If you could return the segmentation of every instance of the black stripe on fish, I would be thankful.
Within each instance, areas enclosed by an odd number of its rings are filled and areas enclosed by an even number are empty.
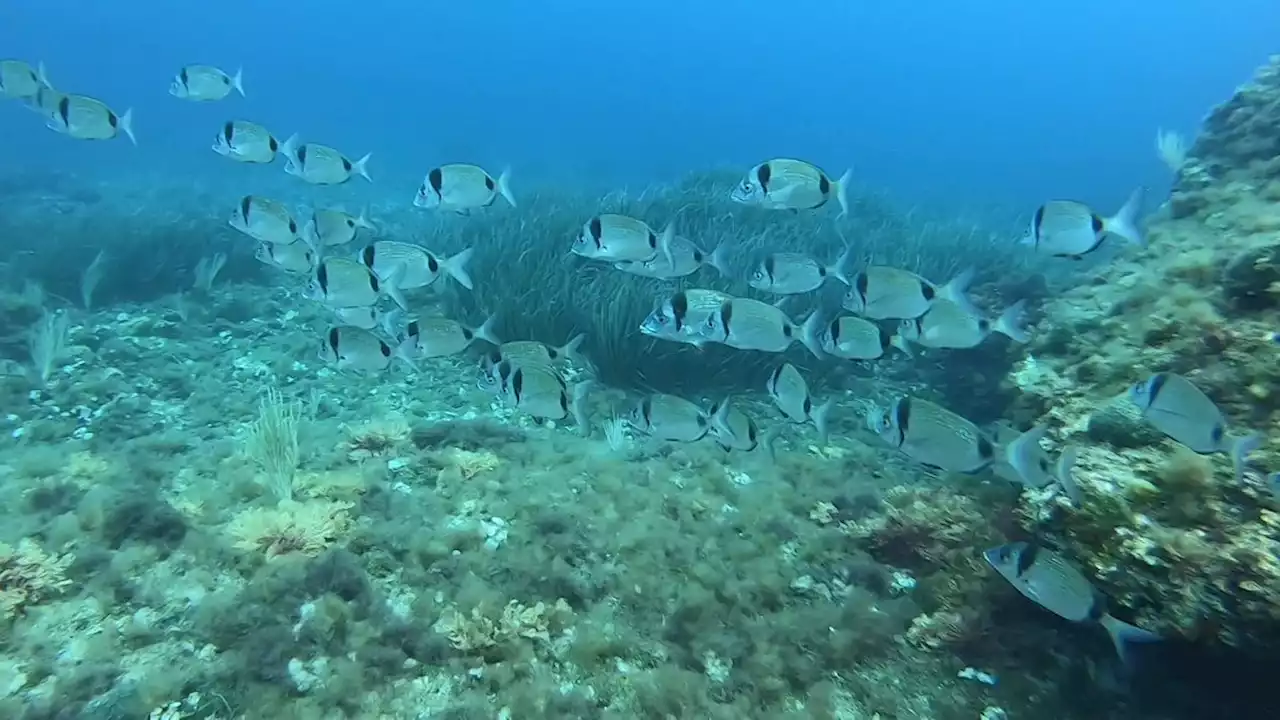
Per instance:
[[[774,272],[776,265],[776,256],[771,255],[766,257],[763,264],[763,268],[766,274],[772,282],[775,278]]]
[[[820,173],[819,180],[819,191],[824,197],[829,194],[831,187],[831,182],[825,173]]]
[[[288,226],[292,235],[297,235],[297,225],[296,221],[291,218]]]
[[[641,412],[641,416],[645,422],[646,426],[652,427],[652,396],[646,396],[641,402],[640,408]]]
[[[1046,206],[1042,205],[1036,210],[1033,220],[1033,239],[1037,247],[1041,239],[1041,235],[1042,225]]]
[[[511,391],[518,406],[523,392],[523,370],[517,369],[511,374],[510,383]]]
[[[244,222],[248,224],[250,212],[252,204],[252,196],[246,196],[241,199],[240,207],[241,215]]]
[[[833,345],[838,345],[841,332],[841,325],[840,320],[838,317],[832,321],[829,326],[829,332],[831,339]]]
[[[187,68],[183,67],[180,71],[179,76],[180,81],[184,88],[189,88],[189,76]]]
[[[406,328],[406,337],[417,338],[420,334],[420,328],[419,321],[415,319],[409,322]]]
[[[898,437],[895,444],[901,446],[905,441],[910,425],[911,403],[911,397],[903,397],[894,408],[895,418],[895,423],[898,429]]]
[[[806,394],[806,398],[805,396],[802,407],[805,415],[807,418],[811,413],[813,408],[813,404],[811,395]]]
[[[369,287],[376,293],[380,291],[380,282],[375,273],[374,274],[370,269],[367,273],[367,275],[369,282]]]
[[[1154,405],[1159,395],[1165,386],[1168,379],[1168,373],[1157,373],[1151,377],[1149,392],[1149,405]]]
[[[316,276],[317,282],[323,292],[327,294],[328,290],[328,277],[327,264],[321,263],[318,267]]]
[[[363,249],[360,254],[360,260],[362,264],[371,269],[374,265],[377,251],[374,245],[370,244]]]
[[[435,168],[430,170],[427,177],[428,184],[437,195],[440,195],[443,181],[443,174],[441,168]]]
[[[1102,232],[1104,225],[1104,220],[1095,213],[1091,215],[1091,226],[1094,233],[1097,234]]]
[[[492,191],[496,188],[496,184],[493,178],[487,174],[485,176],[485,185],[488,190]]]
[[[461,327],[461,331],[464,338],[466,340],[469,342],[474,338],[474,332],[468,328],[464,327]]]
[[[305,164],[307,153],[307,145],[304,144],[297,147],[295,153],[297,161],[301,165]]]
[[[347,158],[343,157],[342,160],[342,165],[345,171],[350,172],[354,166]]]
[[[327,339],[327,343],[331,350],[332,350],[336,356],[338,353],[340,334],[339,328],[334,327],[329,330]]]
[[[659,236],[651,230],[648,233],[648,244],[651,249],[656,249],[658,246]]]
[[[393,351],[389,344],[379,339],[380,351],[384,358],[390,358]]]
[[[678,330],[682,328],[688,312],[688,300],[685,292],[680,292],[671,297],[671,306],[676,329]]]
[[[922,297],[926,300],[931,301],[936,297],[936,290],[932,285],[921,279],[920,284]]]
[[[228,144],[231,144],[234,134],[234,125],[232,121],[229,121],[224,124],[223,132],[223,136]]]
[[[767,193],[769,189],[768,186],[771,179],[772,170],[770,163],[766,162],[758,166],[756,173],[757,179],[762,191]]]
[[[767,384],[770,390],[776,394],[776,388],[782,372],[785,365],[780,365],[772,371]]]
[[[878,326],[880,349],[886,352],[892,343],[893,335],[887,331],[884,327]]]
[[[602,226],[601,217],[597,216],[592,218],[588,225],[588,230],[598,250],[601,246]]]
[[[354,220],[349,217],[345,219],[345,223],[348,228],[353,229],[355,228],[356,224]]]
[[[427,267],[432,274],[438,273],[440,268],[439,262],[435,255],[431,253],[427,253]]]
[[[268,144],[270,149],[273,153],[277,152],[279,145],[277,139],[273,136],[269,136],[268,140]]]
[[[732,320],[733,312],[733,305],[732,301],[725,301],[721,306],[718,312],[720,317],[725,339],[729,338],[731,334],[730,324]]]
[[[867,296],[867,292],[869,284],[869,277],[867,273],[863,272],[857,274],[854,285],[854,289],[865,306]]]
[[[1027,544],[1022,549],[1017,558],[1017,563],[1015,567],[1016,574],[1020,577],[1028,571],[1033,565],[1039,553],[1039,547],[1034,544]]]
[[[69,127],[69,107],[70,101],[69,97],[65,96],[59,101],[57,111],[59,116],[63,122],[63,124]]]
[[[995,448],[992,442],[986,436],[980,436],[978,440],[978,449],[979,457],[985,462],[989,463],[995,458]]]

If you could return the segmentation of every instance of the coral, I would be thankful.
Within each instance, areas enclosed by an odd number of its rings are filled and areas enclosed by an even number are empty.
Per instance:
[[[227,526],[227,532],[234,540],[234,546],[247,552],[259,553],[269,559],[293,553],[314,556],[318,555],[346,533],[351,522],[347,512],[352,506],[350,502],[303,501],[282,501],[276,508],[249,508],[238,513]]]
[[[23,612],[30,606],[43,602],[64,592],[72,583],[64,574],[74,558],[71,554],[53,555],[47,553],[31,538],[22,538],[16,548],[0,542],[0,620],[7,620]]]
[[[435,626],[436,631],[446,636],[454,647],[465,652],[481,652],[522,639],[550,642],[554,633],[558,634],[566,628],[572,617],[572,610],[562,598],[550,606],[540,601],[530,607],[513,600],[504,607],[500,616],[492,617],[479,607],[473,607],[470,613],[464,614],[454,607],[442,614]]]
[[[357,426],[345,428],[347,436],[338,447],[352,460],[357,462],[370,458],[388,455],[407,442],[411,433],[411,428],[403,418],[398,416],[389,416],[366,422]]]
[[[489,472],[496,469],[501,465],[501,461],[493,452],[486,450],[472,451],[455,448],[451,448],[442,454],[446,467],[440,471],[441,474],[455,473],[463,480],[469,480],[482,473]]]

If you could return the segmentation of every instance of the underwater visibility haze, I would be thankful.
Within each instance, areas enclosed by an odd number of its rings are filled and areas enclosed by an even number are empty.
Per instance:
[[[0,7],[0,719],[797,718],[974,720],[1272,718],[1280,631],[1280,58],[1280,10],[1265,2],[642,2],[90,3],[61,1]]]

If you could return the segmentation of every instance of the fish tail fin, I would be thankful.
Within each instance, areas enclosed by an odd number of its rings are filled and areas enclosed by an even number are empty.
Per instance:
[[[844,218],[848,215],[849,209],[847,194],[847,188],[851,179],[852,169],[848,167],[834,184],[837,201],[841,208],[840,212],[836,219]]]
[[[674,220],[667,223],[659,237],[658,242],[658,248],[667,262],[668,267],[674,268],[675,265],[674,260],[673,247],[675,236]]]
[[[1071,446],[1064,449],[1060,454],[1055,466],[1054,474],[1067,498],[1076,506],[1080,506],[1083,502],[1083,492],[1080,485],[1075,479],[1073,473],[1074,467],[1079,455],[1079,448]]]
[[[469,290],[473,289],[473,282],[466,267],[474,253],[474,248],[468,248],[442,261],[441,265],[445,272],[455,279],[460,285]]]
[[[317,226],[313,217],[304,223],[299,234],[300,239],[314,252],[319,253],[322,247],[322,243]]]
[[[473,331],[475,337],[497,346],[502,344],[501,340],[496,336],[495,327],[499,317],[496,313],[489,316],[481,325]]]
[[[850,287],[852,284],[848,271],[850,263],[854,256],[855,247],[852,243],[847,245],[845,249],[828,270],[830,274],[845,285]]]
[[[398,307],[407,312],[409,308],[407,301],[399,287],[399,281],[403,277],[405,270],[404,265],[397,265],[380,285],[380,287],[395,303]],[[372,274],[373,270],[368,270]]]
[[[393,351],[393,357],[405,363],[416,372],[417,368],[415,356],[417,348],[418,338],[413,335],[408,335],[400,340]]]
[[[594,382],[590,380],[584,380],[574,385],[572,390],[570,412],[581,436],[589,435],[590,431],[587,403],[588,396]]]
[[[557,349],[560,354],[577,362],[585,362],[585,358],[581,353],[580,349],[587,337],[585,333],[580,333],[571,339],[563,346]]]
[[[300,139],[298,133],[294,132],[278,146],[277,152],[285,157],[292,166],[297,164],[296,154]]]
[[[1127,667],[1131,662],[1127,646],[1132,643],[1145,643],[1158,642],[1162,640],[1159,635],[1119,620],[1105,613],[1099,621],[1108,634],[1119,657]]]
[[[804,320],[800,328],[800,341],[817,359],[823,359],[825,356],[820,335],[823,324],[822,312],[815,310]]]
[[[716,404],[711,419],[712,425],[727,435],[732,434],[729,422],[729,413],[732,399],[727,397]]]
[[[354,163],[351,172],[362,177],[367,181],[372,182],[372,179],[368,171],[367,166],[372,154],[371,152],[366,154]]]
[[[369,230],[376,230],[376,227],[368,217],[368,208],[366,205],[354,220],[355,224],[358,228]]]
[[[1026,303],[1025,300],[1019,300],[1009,307],[1001,314],[992,327],[993,331],[1005,335],[1015,342],[1022,344],[1027,343],[1030,338],[1022,323]]]
[[[38,61],[36,70],[37,82],[51,90],[55,90],[52,84],[49,80],[45,65],[42,61]]]
[[[1263,442],[1263,435],[1256,433],[1251,434],[1235,439],[1230,446],[1230,454],[1237,483],[1243,482],[1245,463],[1247,456],[1259,448]]]
[[[118,126],[120,131],[124,132],[134,146],[138,145],[133,126],[133,108],[128,108],[122,115],[118,116]]]
[[[1145,193],[1145,188],[1139,187],[1132,192],[1126,202],[1115,215],[1105,220],[1103,226],[1106,231],[1113,233],[1123,238],[1130,243],[1145,246],[1146,242],[1143,234],[1139,227],[1139,215]]]
[[[512,192],[510,185],[510,180],[511,172],[510,168],[505,168],[500,174],[497,180],[497,188],[500,194],[511,207],[517,207],[517,203]]]
[[[950,301],[960,306],[969,314],[975,317],[980,317],[981,313],[967,296],[967,291],[976,274],[974,268],[970,267],[962,271],[952,278],[938,290],[938,296]]]
[[[727,241],[723,241],[713,249],[706,263],[712,267],[723,277],[728,277],[732,274],[727,255],[728,247]]]
[[[819,434],[819,438],[823,445],[827,443],[829,436],[829,431],[830,413],[834,406],[834,399],[830,399],[810,411],[810,418]]]
[[[232,87],[243,97],[245,97],[245,92],[243,84],[243,67],[237,69],[236,73],[232,76],[231,81]]]

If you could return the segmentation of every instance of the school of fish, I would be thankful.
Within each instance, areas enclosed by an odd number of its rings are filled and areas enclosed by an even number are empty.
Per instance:
[[[275,199],[247,193],[229,213],[228,225],[257,242],[257,259],[302,281],[305,295],[329,311],[334,321],[318,340],[318,357],[340,369],[373,374],[483,346],[477,384],[510,406],[543,421],[571,420],[583,435],[591,430],[587,401],[592,380],[569,382],[566,365],[581,361],[582,334],[558,348],[533,340],[496,337],[494,316],[475,328],[448,317],[413,317],[406,294],[445,280],[471,290],[470,248],[449,257],[415,243],[363,237],[377,232],[370,218],[335,207],[295,210]],[[965,294],[974,273],[965,271],[941,284],[902,268],[854,264],[856,244],[834,259],[793,252],[773,252],[761,260],[741,283],[778,303],[706,289],[686,289],[664,298],[636,329],[652,338],[699,347],[715,343],[746,352],[783,353],[798,343],[818,358],[874,362],[894,351],[909,359],[917,349],[973,349],[997,333],[1019,344],[1028,342],[1021,300],[993,316],[977,308]],[[1071,472],[1080,448],[1066,447],[1054,457],[1042,446],[1050,428],[980,427],[962,416],[922,398],[903,396],[866,412],[865,427],[886,446],[924,467],[961,474],[985,472],[1032,489],[1056,486],[1073,504],[1088,502]],[[732,279],[730,247],[706,248],[678,232],[676,221],[605,213],[584,219],[580,234],[565,241],[571,253],[640,277],[675,280],[706,270]],[[1106,629],[1123,658],[1126,642],[1158,640],[1155,635],[1110,617],[1090,581],[1063,556],[1033,544],[1015,543],[984,551],[989,565],[1027,598],[1069,621],[1098,623]],[[1134,383],[1128,397],[1148,423],[1194,453],[1228,453],[1238,482],[1244,482],[1247,456],[1263,442],[1261,435],[1228,433],[1226,419],[1214,402],[1184,376],[1161,372]],[[724,397],[708,407],[677,395],[653,394],[640,398],[620,420],[654,441],[692,443],[711,438],[727,451],[772,453],[777,426],[762,431],[755,420]],[[0,97],[16,100],[43,117],[48,128],[78,140],[108,140],[123,136],[137,145],[132,109],[119,113],[98,98],[56,90],[42,63],[0,60]],[[358,177],[371,182],[369,153],[355,159],[335,147],[278,135],[258,123],[238,118],[218,125],[211,150],[237,163],[265,165],[282,156],[286,173],[313,185],[339,185]],[[1139,189],[1110,217],[1078,201],[1052,198],[1037,208],[1021,244],[1047,256],[1078,260],[1110,242],[1143,244],[1139,221],[1143,193]],[[809,161],[776,157],[749,168],[728,196],[736,204],[792,213],[837,210],[833,223],[848,215],[849,170],[836,178]],[[431,167],[411,200],[418,209],[469,216],[501,204],[518,209],[508,169],[496,175],[474,164],[460,162]],[[764,384],[782,423],[812,425],[822,443],[831,434],[834,399],[815,400],[800,370],[781,361]],[[215,102],[246,95],[243,72],[193,64],[177,70],[168,91],[174,98],[195,102]],[[831,281],[845,288],[840,308],[814,308],[802,320],[781,309],[783,300],[817,291]],[[1268,481],[1280,488],[1280,474],[1271,474]]]

